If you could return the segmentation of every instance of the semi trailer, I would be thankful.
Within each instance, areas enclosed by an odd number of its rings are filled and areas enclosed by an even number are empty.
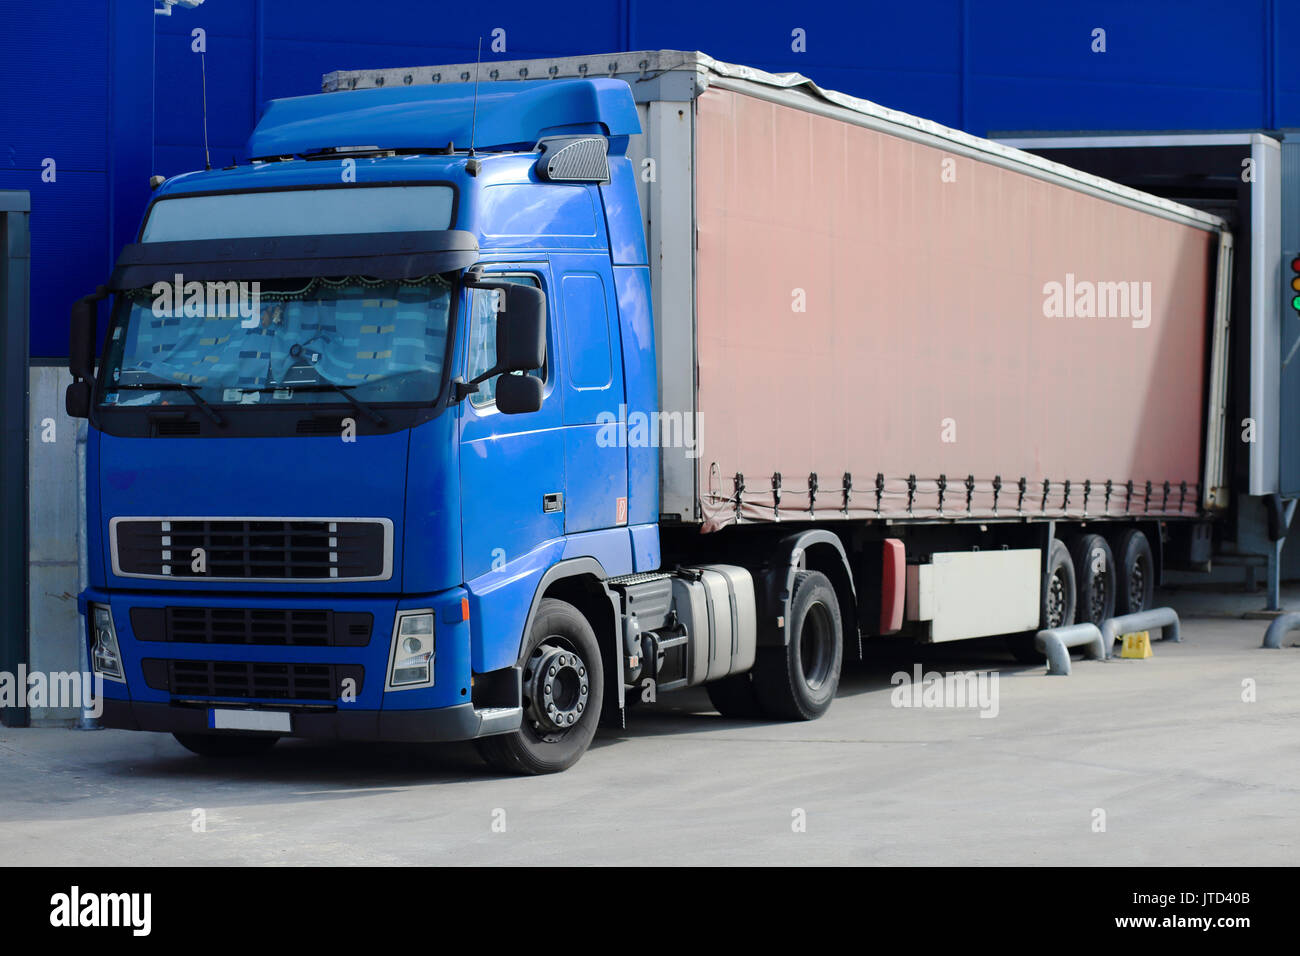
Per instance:
[[[107,283],[73,305],[67,411],[87,419],[88,586],[80,596],[91,663],[106,681],[102,725],[170,733],[200,755],[256,753],[283,737],[415,741],[473,739],[491,767],[520,774],[561,771],[580,759],[597,729],[668,692],[702,684],[723,716],[810,720],[832,705],[844,659],[885,634],[931,643],[1004,634],[1014,655],[1032,661],[1034,631],[1143,609],[1166,562],[1200,547],[1226,498],[1224,405],[1232,237],[1220,217],[812,84],[678,51],[329,73],[322,94],[270,101],[251,135],[244,163],[172,177],[155,188],[136,241],[123,249]],[[106,332],[97,333],[97,302],[112,297]]]

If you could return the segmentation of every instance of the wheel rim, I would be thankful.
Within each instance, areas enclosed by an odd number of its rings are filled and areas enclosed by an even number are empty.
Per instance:
[[[1046,622],[1049,628],[1059,627],[1063,623],[1065,604],[1065,590],[1066,586],[1062,572],[1058,570],[1051,577],[1048,588]]]
[[[817,690],[825,683],[833,667],[834,625],[830,611],[825,604],[819,602],[809,607],[801,628],[799,650],[802,675],[807,686],[811,689]]]
[[[525,666],[523,678],[526,714],[533,729],[543,741],[559,741],[581,723],[589,702],[590,681],[586,663],[578,652],[562,637],[551,635],[534,649]]]

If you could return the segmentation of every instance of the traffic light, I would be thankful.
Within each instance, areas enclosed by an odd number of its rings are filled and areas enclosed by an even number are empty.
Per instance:
[[[1298,313],[1300,313],[1300,254],[1298,254],[1291,259],[1290,264],[1292,275],[1290,281],[1291,296],[1290,301],[1292,308]]]

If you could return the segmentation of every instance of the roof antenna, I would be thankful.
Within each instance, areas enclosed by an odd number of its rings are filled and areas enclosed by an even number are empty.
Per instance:
[[[480,168],[480,162],[475,158],[474,141],[476,123],[477,105],[481,59],[481,35],[478,39],[474,85],[473,105],[469,149],[466,170],[469,175],[476,176]]]
[[[206,97],[206,81],[205,52],[201,52],[202,88],[202,108],[205,164],[205,170],[211,170],[210,158],[209,153],[207,120]]]

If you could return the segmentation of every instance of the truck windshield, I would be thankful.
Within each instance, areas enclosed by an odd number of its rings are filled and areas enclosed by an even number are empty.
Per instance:
[[[404,402],[425,403],[434,400],[440,391],[448,334],[453,285],[442,276],[387,281],[351,277],[233,283],[164,283],[119,294],[111,328],[99,402],[113,406],[175,404],[175,391],[185,388],[212,404],[339,403],[341,389],[364,403]]]

